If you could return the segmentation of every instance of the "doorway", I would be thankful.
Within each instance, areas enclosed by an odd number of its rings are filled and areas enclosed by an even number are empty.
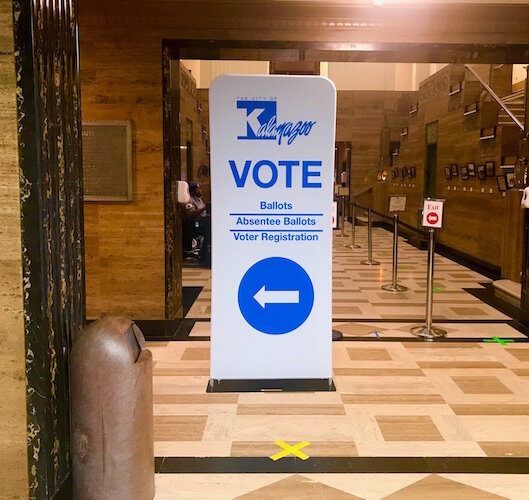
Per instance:
[[[425,142],[425,160],[424,177],[423,198],[436,198],[437,163],[438,151],[437,152],[438,134],[438,121],[434,121],[426,125],[425,132],[426,141]]]

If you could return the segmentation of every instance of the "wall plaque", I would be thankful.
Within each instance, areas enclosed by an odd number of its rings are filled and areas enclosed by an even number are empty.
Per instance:
[[[130,121],[88,121],[82,123],[83,172],[84,201],[131,201],[133,197],[132,192],[132,134]]]

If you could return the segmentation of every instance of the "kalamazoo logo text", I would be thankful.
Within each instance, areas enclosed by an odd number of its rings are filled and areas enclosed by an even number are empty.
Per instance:
[[[238,136],[238,139],[251,140],[277,140],[280,145],[284,138],[289,145],[299,136],[303,135],[308,136],[316,121],[298,121],[295,123],[289,121],[277,124],[277,101],[237,100],[237,109],[246,109],[246,115],[247,127],[245,136]]]

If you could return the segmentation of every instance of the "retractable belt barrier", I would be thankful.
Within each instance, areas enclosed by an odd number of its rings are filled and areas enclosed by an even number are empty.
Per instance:
[[[396,212],[393,217],[394,224],[393,245],[393,251],[392,274],[392,284],[383,285],[381,288],[386,291],[397,292],[401,292],[406,291],[409,289],[405,286],[397,283],[397,275],[398,253],[398,234],[399,218]]]
[[[426,340],[432,340],[446,336],[447,332],[440,328],[433,326],[433,295],[434,281],[433,283],[434,267],[435,239],[435,230],[431,228],[428,231],[428,262],[427,285],[426,308],[426,320],[424,325],[418,326],[411,328],[410,333]]]
[[[433,326],[433,299],[434,279],[435,229],[429,227],[428,232],[428,256],[426,298],[426,317],[424,325],[414,327],[409,331],[414,335],[420,337],[426,340],[432,340],[446,336],[447,332],[440,328]],[[392,283],[382,286],[383,290],[395,292],[402,292],[407,290],[406,286],[398,284],[397,280],[398,258],[398,242],[399,220],[398,214],[393,214],[393,248],[392,271]],[[379,265],[379,262],[373,260],[372,253],[372,214],[374,213],[380,217],[391,220],[389,216],[377,212],[368,207],[364,207],[353,203],[352,207],[353,223],[353,227],[352,244],[347,246],[353,249],[359,247],[355,245],[355,206],[368,211],[368,259],[361,262],[364,265]],[[421,235],[425,235],[425,231],[416,228],[408,224],[400,222],[401,225],[411,231]]]
[[[347,244],[345,248],[358,249],[362,247],[356,243],[355,238],[356,240],[356,213],[355,215],[356,204],[354,201],[352,204],[351,222],[352,228],[351,242],[348,246]]]
[[[380,262],[373,260],[372,255],[372,209],[368,207],[368,256],[367,260],[361,261],[361,265],[366,265],[375,266],[380,265]]]

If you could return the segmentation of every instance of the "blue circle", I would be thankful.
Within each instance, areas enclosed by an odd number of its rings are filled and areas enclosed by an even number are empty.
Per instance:
[[[263,333],[275,335],[289,333],[303,324],[311,313],[314,301],[314,289],[310,278],[306,271],[300,265],[293,261],[282,257],[270,257],[255,263],[244,275],[240,283],[238,291],[238,300],[240,311],[247,322],[254,328]]]

